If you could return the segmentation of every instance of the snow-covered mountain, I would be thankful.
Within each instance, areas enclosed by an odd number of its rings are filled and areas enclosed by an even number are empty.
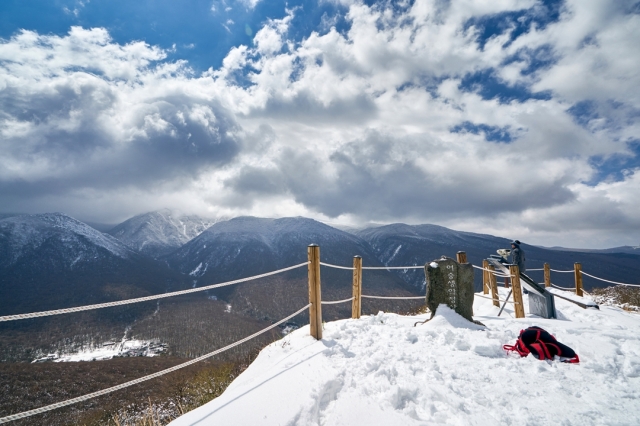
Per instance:
[[[49,213],[36,215],[19,215],[0,220],[0,310],[3,314],[28,311],[34,309],[49,309],[55,307],[65,307],[122,297],[122,295],[145,294],[162,292],[173,285],[178,285],[184,280],[161,263],[140,254],[115,238],[61,213]],[[119,296],[105,293],[104,285],[109,285],[111,289],[118,288]]]
[[[71,270],[76,263],[85,259],[94,259],[100,255],[99,251],[103,250],[112,255],[125,259],[133,255],[134,251],[116,239],[100,232],[82,222],[60,213],[48,213],[37,215],[19,215],[0,220],[0,249],[4,255],[0,258],[0,266],[8,266],[17,262],[26,255],[42,248],[45,243],[54,244],[59,248],[58,256]]]
[[[239,217],[225,222],[218,222],[165,259],[171,266],[192,278],[194,286],[207,285],[256,275],[301,263],[307,261],[307,248],[309,244],[319,244],[322,262],[351,267],[354,255],[361,255],[365,266],[382,266],[366,242],[358,237],[311,219],[301,217],[274,219],[250,217]],[[257,281],[270,283],[274,285],[245,284],[215,291],[214,295],[228,301],[236,309],[243,310],[259,318],[273,318],[289,309],[293,301],[308,301],[307,276],[307,267]],[[323,299],[332,300],[350,297],[352,288],[352,271],[339,270],[323,267],[321,273],[323,285]],[[375,294],[388,294],[393,293],[412,294],[412,289],[388,271],[378,271],[369,271],[365,274],[363,288]],[[350,309],[350,305],[339,309]]]
[[[172,252],[200,234],[212,225],[223,219],[207,219],[194,215],[183,215],[164,209],[136,216],[110,229],[108,233],[132,248],[153,257],[157,258]]]
[[[336,262],[349,266],[354,255],[369,256],[368,260],[378,263],[367,243],[356,236],[339,230],[314,220],[301,217],[275,219],[251,217],[240,217],[215,224],[169,257],[171,264],[176,266],[184,273],[188,273],[196,278],[202,277],[219,269],[228,269],[232,264],[241,278],[246,272],[259,273],[307,261],[307,245],[312,244],[321,245],[323,260]],[[349,255],[344,254],[344,245],[352,249]],[[253,261],[244,263],[249,259]]]
[[[467,321],[442,304],[433,319],[421,325],[413,326],[430,315],[409,317],[386,313],[325,323],[322,341],[310,337],[308,325],[266,347],[248,369],[235,379],[221,396],[173,421],[169,426],[224,425],[327,425],[338,426],[499,425],[640,425],[640,334],[640,315],[605,306],[601,310],[585,309],[559,299],[556,306],[562,320],[535,318],[513,319],[513,306],[508,306],[500,317],[490,300],[475,298],[473,317],[487,326],[483,327]],[[507,354],[501,345],[515,343],[520,330],[532,325],[543,327],[577,352],[580,358],[578,365]]]
[[[427,224],[423,225],[408,225],[399,223],[356,231],[357,235],[369,243],[381,262],[387,266],[401,266],[419,264],[424,264],[428,261],[439,258],[443,255],[454,258],[458,251],[465,251],[470,262],[478,265],[498,248],[508,248],[510,241],[506,239],[487,235],[455,231],[441,226]],[[395,270],[394,272],[407,282],[421,289],[425,288],[426,284],[424,270]]]
[[[387,266],[401,266],[426,263],[443,255],[454,258],[458,251],[465,251],[469,262],[475,265],[482,265],[482,260],[495,253],[498,248],[510,248],[511,240],[490,235],[458,231],[435,225],[418,225],[393,224],[384,226],[365,229],[353,233],[369,243],[381,262]],[[546,261],[555,270],[573,270],[574,262],[580,262],[584,271],[603,278],[620,282],[636,283],[640,274],[640,255],[627,253],[583,252],[546,249],[522,243],[521,247],[525,251],[527,269],[541,269]],[[417,270],[393,271],[400,277],[417,288],[423,289],[426,283],[423,271]],[[552,273],[552,282],[558,285],[569,287],[574,285],[573,274],[562,274]],[[585,276],[583,282],[586,289],[609,285]],[[543,281],[543,273],[539,271],[532,271],[528,274],[538,281]],[[475,285],[477,290],[481,289],[481,271],[476,271]]]

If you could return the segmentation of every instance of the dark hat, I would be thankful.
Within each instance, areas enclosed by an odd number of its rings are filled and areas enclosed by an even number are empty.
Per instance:
[[[520,244],[520,241],[519,240],[515,240],[511,242],[511,245],[514,245],[519,248]]]

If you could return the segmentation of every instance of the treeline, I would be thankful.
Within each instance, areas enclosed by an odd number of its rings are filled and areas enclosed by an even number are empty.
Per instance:
[[[156,308],[156,302],[148,302],[135,305],[109,308],[98,310],[22,320],[12,321],[0,323],[0,362],[29,362],[51,353],[69,354],[98,348],[107,342],[118,342],[122,340],[128,327],[132,324],[152,314]]]
[[[87,401],[13,422],[17,426],[45,425],[50,426],[81,425],[91,426],[106,425],[156,425],[164,424],[220,395],[237,375],[245,370],[258,352],[254,351],[249,357],[235,362],[223,362],[215,359],[207,360],[161,377]],[[3,396],[0,400],[0,417],[25,411],[86,394],[171,367],[187,360],[173,357],[151,358],[120,358],[99,362],[27,364],[23,363],[0,363],[0,392]]]
[[[155,312],[143,319],[131,325],[131,335],[140,340],[158,340],[169,345],[169,355],[192,358],[200,356],[235,342],[270,325],[271,321],[262,321],[234,312],[233,305],[229,310],[227,302],[194,295],[168,299],[161,302]],[[269,331],[247,342],[221,354],[218,359],[233,361],[247,357],[254,349],[263,347],[269,342],[282,336],[280,327]]]

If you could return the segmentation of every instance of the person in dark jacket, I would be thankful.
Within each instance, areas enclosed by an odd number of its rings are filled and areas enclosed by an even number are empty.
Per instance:
[[[511,253],[512,263],[518,266],[521,273],[526,272],[525,261],[525,255],[524,251],[520,247],[520,241],[516,240],[511,243]]]

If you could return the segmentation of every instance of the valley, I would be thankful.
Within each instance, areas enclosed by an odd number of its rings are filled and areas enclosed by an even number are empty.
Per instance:
[[[379,296],[424,296],[425,280],[422,269],[388,270],[383,267],[422,265],[443,255],[454,257],[456,252],[465,251],[470,262],[477,265],[496,249],[510,245],[508,239],[488,235],[460,232],[433,225],[396,224],[346,232],[314,220],[300,217],[275,219],[244,217],[222,220],[178,216],[164,210],[132,218],[104,233],[64,214],[18,215],[0,218],[0,316],[108,302],[207,286],[261,274],[305,262],[309,243],[320,245],[322,262],[349,268],[355,255],[362,256],[364,266],[382,268],[363,271],[363,294]],[[76,385],[77,371],[100,371],[101,366],[118,366],[112,378],[105,377],[103,384],[123,382],[145,371],[156,371],[178,360],[192,359],[239,340],[291,314],[308,303],[307,267],[300,268],[231,286],[135,304],[27,320],[0,322],[0,354],[4,391],[36,395],[27,382],[38,379],[43,390],[52,386],[43,378],[64,371],[56,388],[90,391],[94,385]],[[640,255],[628,252],[551,250],[523,244],[530,270],[549,262],[554,269],[573,269],[573,262],[582,262],[584,271],[624,282],[633,282],[640,273]],[[99,410],[89,403],[59,411],[74,416],[96,416],[97,425],[113,408],[153,399],[153,407],[167,403],[173,396],[158,391],[151,381],[105,399],[116,404],[97,402]],[[261,348],[310,321],[306,311],[266,334],[214,357],[209,363],[231,365],[236,373]],[[352,271],[321,266],[322,298],[325,302],[352,297]],[[406,313],[419,311],[425,301],[363,299],[363,315],[385,312]],[[21,404],[15,397],[0,406],[0,416],[32,408],[47,399],[26,397]],[[351,317],[351,303],[323,306],[323,320],[330,321]],[[553,283],[570,286],[574,275],[553,273]],[[192,378],[204,373],[208,364],[188,368]],[[585,277],[585,290],[602,287],[601,283]],[[47,397],[52,401],[68,398],[54,392]],[[481,274],[476,270],[476,291],[481,289]],[[530,271],[532,277],[542,280],[542,272]],[[101,381],[92,379],[96,389]]]

